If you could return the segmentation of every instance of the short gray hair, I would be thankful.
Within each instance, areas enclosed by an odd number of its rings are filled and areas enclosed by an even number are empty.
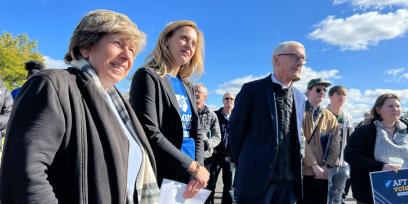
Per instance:
[[[94,10],[85,15],[81,20],[75,29],[70,40],[69,48],[64,58],[66,63],[70,62],[74,59],[79,60],[81,56],[80,49],[83,48],[89,48],[98,43],[101,38],[107,34],[119,33],[125,35],[135,48],[136,49],[134,54],[136,55],[144,48],[146,41],[146,35],[141,31],[137,28],[136,24],[131,21],[126,15],[112,11],[108,10]]]
[[[202,83],[197,83],[199,84],[195,84],[193,87],[194,90],[198,89],[198,87],[201,87],[207,96],[208,92],[208,90],[206,86]]]
[[[295,41],[286,41],[281,43],[275,48],[273,52],[272,57],[276,56],[280,54],[282,54],[286,51],[287,47],[292,46],[298,46],[303,48],[304,49],[305,49],[304,45],[299,42]]]

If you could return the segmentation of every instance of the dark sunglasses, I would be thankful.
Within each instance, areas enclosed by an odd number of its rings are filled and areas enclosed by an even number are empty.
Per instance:
[[[224,100],[232,100],[233,102],[234,98],[229,97],[225,97],[227,98],[224,98]]]
[[[327,89],[325,88],[321,89],[323,88],[317,88],[315,89],[317,93],[321,93],[322,92],[326,93],[327,91]]]

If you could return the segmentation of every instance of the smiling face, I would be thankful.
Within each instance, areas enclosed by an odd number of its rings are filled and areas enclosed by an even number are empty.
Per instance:
[[[173,33],[173,35],[169,38],[168,39],[167,44],[171,54],[173,61],[173,68],[177,68],[190,62],[191,58],[194,56],[197,44],[197,31],[193,28],[189,26],[184,26],[179,29]]]
[[[104,36],[94,45],[90,48],[81,48],[81,54],[94,68],[101,82],[105,89],[109,88],[120,81],[126,77],[133,64],[135,57],[136,53],[132,43],[127,40],[123,34],[117,33],[112,34],[108,34]]]
[[[310,103],[313,107],[318,107],[323,100],[325,96],[326,91],[327,92],[326,88],[327,86],[323,84],[318,84],[307,90],[308,99]]]
[[[392,123],[396,121],[400,118],[401,114],[401,107],[400,102],[398,99],[394,98],[387,98],[384,103],[381,107],[375,109],[380,116],[383,121],[387,123]]]
[[[289,85],[291,82],[298,81],[300,78],[300,74],[304,64],[301,60],[296,60],[298,61],[296,62],[292,59],[293,57],[292,55],[296,55],[296,59],[305,59],[306,57],[305,50],[303,47],[296,45],[289,45],[285,50],[283,53],[276,55],[273,57],[274,69],[276,76],[276,78],[280,81],[285,85]]]

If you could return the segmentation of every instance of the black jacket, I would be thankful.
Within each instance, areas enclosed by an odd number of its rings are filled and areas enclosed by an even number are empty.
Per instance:
[[[265,78],[244,84],[236,98],[235,105],[230,118],[230,132],[229,139],[231,152],[233,159],[237,162],[237,166],[234,183],[239,193],[248,196],[259,196],[266,190],[270,183],[276,164],[279,146],[276,101],[275,94],[272,89],[273,83],[270,75]],[[296,145],[292,148],[296,151],[293,156],[296,169],[294,170],[296,175],[296,193],[299,201],[302,196],[302,182],[301,161],[304,150],[304,138],[301,134],[301,128],[305,102],[304,93],[294,88],[293,93],[295,103],[296,123],[297,130]]]
[[[218,109],[220,110],[215,111],[215,112],[217,116],[220,128],[221,134],[221,141],[218,146],[215,147],[214,152],[215,153],[217,154],[230,155],[230,149],[228,141],[229,139],[229,121],[227,120],[222,112],[223,108]],[[228,146],[225,145],[226,141]]]
[[[357,200],[366,203],[373,203],[371,186],[370,181],[369,172],[380,171],[382,170],[384,163],[379,161],[375,160],[374,155],[374,151],[376,139],[376,127],[373,122],[367,124],[357,128],[352,134],[349,139],[348,143],[345,149],[345,160],[350,164],[351,170],[350,174],[351,180],[351,184],[353,192],[353,197]]]
[[[76,203],[80,204],[93,203],[105,203],[124,204],[126,200],[127,171],[128,155],[128,140],[113,112],[104,101],[103,96],[75,69],[68,70],[44,70],[31,77],[23,87],[14,105],[6,137],[0,182],[0,197],[1,203]],[[124,103],[137,134],[149,156],[153,169],[155,164],[152,151],[142,128],[130,106],[122,97]]]
[[[151,68],[139,68],[133,76],[130,92],[130,102],[142,124],[153,150],[157,163],[158,174],[157,178],[160,186],[163,178],[177,180],[185,183],[187,179],[179,179],[189,177],[182,175],[187,173],[187,170],[192,161],[192,159],[180,151],[183,139],[182,124],[179,112],[179,108],[175,94],[169,80],[165,77],[161,77]],[[195,139],[195,150],[196,160],[203,165],[204,157],[204,149],[203,136],[197,133],[198,125],[198,116],[195,99],[192,88],[184,82],[183,84],[188,96],[192,110],[192,121],[190,135]]]

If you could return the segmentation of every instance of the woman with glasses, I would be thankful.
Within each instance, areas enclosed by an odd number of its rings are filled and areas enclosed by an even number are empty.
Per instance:
[[[385,170],[396,171],[401,168],[408,168],[408,134],[407,123],[401,119],[401,111],[400,98],[396,95],[392,93],[387,93],[379,96],[371,110],[371,115],[374,117],[369,124],[357,128],[350,137],[348,144],[345,150],[345,160],[350,164],[351,170],[351,183],[353,196],[357,201],[357,203],[373,203],[369,172]],[[404,165],[395,163],[389,159],[393,157],[400,158]]]
[[[149,56],[146,64],[136,72],[133,78],[130,91],[130,102],[140,120],[152,147],[157,161],[159,186],[164,178],[182,182],[189,183],[183,197],[189,198],[195,195],[199,189],[206,187],[209,177],[209,173],[204,166],[204,147],[203,136],[198,133],[198,114],[194,95],[189,77],[195,74],[200,74],[203,70],[203,35],[193,21],[176,21],[167,25],[160,35],[156,47]]]

